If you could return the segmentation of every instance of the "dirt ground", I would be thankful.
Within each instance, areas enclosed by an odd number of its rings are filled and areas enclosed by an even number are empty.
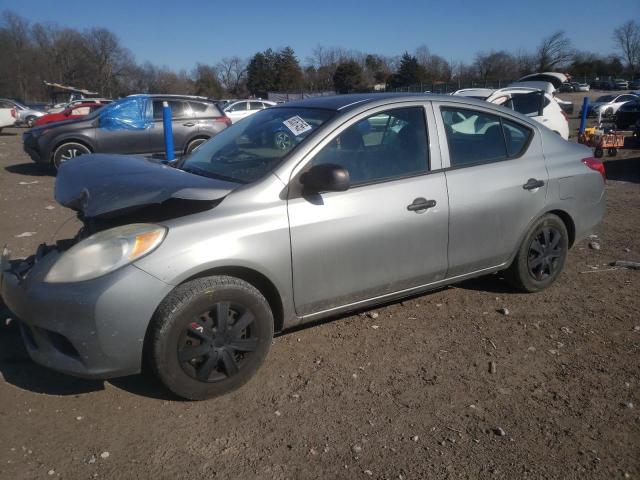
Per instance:
[[[590,249],[586,240],[571,249],[566,269],[554,286],[541,294],[514,294],[497,275],[474,280],[405,301],[279,336],[258,376],[236,393],[206,402],[185,402],[174,399],[154,381],[138,376],[103,382],[79,380],[55,373],[31,363],[22,345],[14,322],[0,327],[0,475],[2,479],[62,478],[251,479],[345,478],[408,479],[443,478],[522,478],[543,479],[576,478],[640,478],[640,270],[609,270],[608,263],[620,259],[640,261],[640,149],[629,149],[608,163],[608,213],[598,232],[601,250]],[[16,256],[31,254],[39,243],[73,234],[77,226],[72,213],[56,204],[52,197],[54,177],[35,166],[21,150],[20,129],[6,129],[0,137],[0,243],[10,243]],[[578,105],[581,93],[568,96]],[[509,315],[497,312],[507,307]]]

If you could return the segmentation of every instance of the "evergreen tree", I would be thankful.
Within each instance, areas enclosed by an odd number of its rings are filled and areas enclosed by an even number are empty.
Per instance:
[[[390,84],[392,88],[409,86],[423,82],[426,77],[426,72],[423,66],[419,64],[417,58],[411,55],[407,51],[402,56],[398,71],[391,77]]]
[[[335,90],[339,93],[346,93],[366,90],[366,83],[364,79],[363,69],[356,61],[350,60],[342,62],[338,65],[333,76],[333,82]]]
[[[303,82],[303,73],[298,61],[293,50],[288,46],[277,53],[275,62],[276,68],[276,77],[275,86],[277,91],[284,92],[297,92],[302,88]]]
[[[267,97],[269,91],[275,91],[276,87],[277,69],[276,64],[277,57],[274,51],[270,48],[262,52],[256,53],[251,59],[247,68],[247,87],[252,95],[260,97]]]

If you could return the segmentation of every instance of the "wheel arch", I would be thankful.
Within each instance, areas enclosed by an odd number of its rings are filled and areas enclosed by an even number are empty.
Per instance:
[[[576,230],[575,223],[573,219],[570,214],[563,210],[557,209],[548,211],[544,214],[553,214],[559,217],[563,222],[567,230],[569,237],[568,247],[571,248],[575,242],[576,234]]]
[[[271,308],[274,318],[274,331],[278,332],[282,330],[284,325],[284,310],[282,298],[277,288],[271,280],[261,273],[251,268],[235,266],[223,266],[216,267],[199,272],[183,280],[180,284],[199,278],[218,275],[225,275],[238,278],[247,282],[260,291],[265,297]]]
[[[57,149],[61,146],[66,143],[77,143],[83,145],[90,150],[91,153],[94,153],[95,148],[91,142],[85,139],[76,137],[68,137],[59,139],[52,143],[52,147],[49,152],[48,158],[50,163],[53,162],[53,157]]]

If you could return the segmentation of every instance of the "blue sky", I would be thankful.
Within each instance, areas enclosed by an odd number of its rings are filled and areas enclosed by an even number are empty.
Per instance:
[[[395,56],[424,44],[448,60],[472,62],[476,51],[534,49],[542,37],[560,29],[565,30],[576,48],[606,54],[613,52],[612,30],[631,18],[640,19],[640,0],[618,0],[610,11],[602,0],[546,1],[525,2],[496,0],[488,1],[404,1],[354,0],[314,2],[282,0],[271,2],[252,0],[171,1],[167,0],[143,1],[15,0],[0,0],[0,10],[11,10],[33,22],[51,22],[80,29],[97,26],[108,28],[117,34],[124,46],[130,49],[138,62],[148,61],[178,69],[191,69],[196,62],[214,63],[222,57],[236,55],[247,57],[260,50],[292,46],[301,62],[306,60],[315,45],[335,46]]]

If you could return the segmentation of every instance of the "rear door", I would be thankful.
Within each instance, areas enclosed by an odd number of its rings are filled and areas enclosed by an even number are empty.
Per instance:
[[[437,143],[428,143],[425,106],[416,103],[361,115],[348,123],[322,142],[307,162],[293,173],[288,201],[295,307],[299,315],[307,315],[348,305],[443,279],[447,268],[448,206],[445,177],[440,168],[440,157]],[[347,191],[313,194],[295,193],[298,176],[311,166],[325,163],[339,164],[349,172],[352,185]]]
[[[182,154],[186,146],[186,142],[191,138],[197,134],[198,128],[197,123],[192,110],[187,101],[172,99],[153,99],[153,126],[150,130],[150,139],[151,153],[160,153],[164,152],[163,102],[166,100],[171,108],[174,151],[178,156]]]
[[[530,223],[545,208],[548,177],[540,139],[535,129],[513,118],[496,114],[490,110],[440,101],[436,106],[436,118],[446,174],[450,212],[449,225],[448,278],[499,266],[508,261],[519,245],[520,239]]]

